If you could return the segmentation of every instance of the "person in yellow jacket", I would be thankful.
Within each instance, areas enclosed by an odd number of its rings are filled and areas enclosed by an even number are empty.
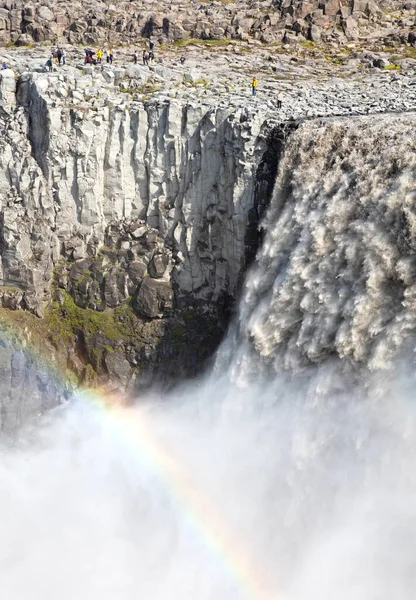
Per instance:
[[[256,77],[253,77],[252,84],[252,96],[255,97],[257,92],[258,82],[258,81]]]
[[[97,59],[97,63],[101,64],[102,63],[103,51],[100,47],[97,52],[96,55]]]

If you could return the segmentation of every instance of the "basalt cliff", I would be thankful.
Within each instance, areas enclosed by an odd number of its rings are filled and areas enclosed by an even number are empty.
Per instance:
[[[70,372],[87,385],[103,384],[130,389],[154,381],[164,384],[174,376],[195,374],[214,350],[222,336],[248,254],[253,253],[258,242],[256,206],[271,193],[269,170],[263,165],[272,128],[264,110],[251,111],[157,96],[143,101],[119,89],[119,80],[133,89],[147,73],[140,67],[89,70],[72,66],[50,73],[8,69],[0,76],[1,106],[0,178],[1,182],[1,311],[7,337],[22,339],[37,355],[48,356],[59,372]],[[249,214],[254,227],[247,235]],[[12,361],[5,370],[13,377]]]
[[[129,48],[117,50],[114,65],[84,65],[82,49],[67,45],[67,65],[46,69],[47,50],[42,47],[4,50],[8,68],[0,73],[0,306],[2,334],[2,379],[1,428],[12,431],[18,421],[62,400],[70,392],[70,382],[134,392],[150,384],[165,385],[179,376],[194,376],[212,355],[222,337],[239,292],[244,272],[254,259],[262,239],[262,217],[271,200],[281,160],[290,139],[302,140],[305,121],[318,119],[325,129],[333,118],[353,119],[365,115],[389,134],[391,113],[402,114],[404,132],[415,124],[410,116],[415,108],[415,61],[409,43],[394,51],[370,52],[357,42],[337,59],[324,53],[323,47],[298,44],[294,53],[280,47],[266,48],[233,41],[206,50],[200,46],[187,46],[185,64],[179,60],[185,48],[157,49],[160,59],[147,66],[135,65]],[[296,164],[286,160],[285,198],[296,203],[316,174],[305,172],[292,199],[290,177],[309,153],[306,147]],[[254,73],[260,79],[256,98],[251,96],[251,79]],[[312,148],[315,136],[308,133],[307,148]],[[289,235],[283,224],[278,236]]]

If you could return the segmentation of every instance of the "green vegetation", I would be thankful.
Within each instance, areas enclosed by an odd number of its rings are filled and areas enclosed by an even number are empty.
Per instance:
[[[62,362],[61,369],[68,369],[68,374],[72,372],[72,378],[78,379],[81,375],[75,366],[67,363],[68,353],[74,352],[81,334],[82,335],[88,360],[92,365],[89,369],[100,371],[102,358],[104,351],[112,352],[122,343],[140,343],[143,336],[143,329],[145,325],[135,314],[130,303],[121,306],[114,310],[107,309],[101,312],[78,307],[71,296],[63,290],[59,290],[60,302],[56,301],[45,312],[45,317],[40,319],[27,311],[19,310],[14,311],[0,308],[0,321],[10,332],[12,338],[29,345],[36,354],[43,353],[48,346],[53,354],[52,348],[56,349],[58,362]],[[92,379],[90,372],[87,378]]]
[[[324,55],[324,58],[328,61],[335,65],[339,66],[343,64],[343,60],[340,59],[335,56],[329,55]]]
[[[45,317],[50,335],[55,342],[66,344],[75,340],[78,333],[83,332],[85,336],[91,337],[101,333],[110,341],[117,341],[119,338],[119,332],[114,321],[113,315],[110,311],[98,312],[91,309],[83,309],[77,306],[71,296],[65,292],[62,292],[64,297],[62,305],[55,301],[51,308],[46,312]]]
[[[8,286],[1,285],[1,291],[4,295],[4,293],[8,293],[11,295],[17,294],[19,293],[23,294],[24,293],[22,289],[18,287]]]
[[[183,82],[189,86],[193,87],[202,86],[206,88],[204,89],[208,89],[212,86],[204,79],[202,78],[198,80],[193,82],[194,81],[186,81],[186,80]]]
[[[155,84],[147,83],[143,83],[142,85],[133,88],[129,87],[120,87],[121,92],[133,95],[143,95],[146,99],[152,96],[161,90],[163,86]]]
[[[98,256],[113,256],[119,252],[120,251],[115,248],[104,245],[102,246],[101,246],[98,252]]]
[[[35,359],[40,356],[45,358],[49,364],[49,368],[56,372],[58,377],[62,376],[65,381],[75,386],[79,383],[79,376],[68,362],[67,357],[65,353],[55,355],[53,349],[53,344],[49,337],[49,333],[47,327],[47,320],[39,318],[27,311],[21,310],[12,310],[0,308],[0,323],[7,333],[7,337],[12,343],[21,344],[25,347],[25,351],[33,355]],[[46,357],[49,356],[53,357],[49,362]],[[60,350],[66,350],[66,348],[59,347]]]
[[[305,40],[305,41],[300,42],[300,45],[306,48],[311,49],[315,49],[315,43],[309,40]]]
[[[75,385],[81,384],[91,387],[101,384],[107,375],[104,357],[110,353],[119,352],[125,353],[126,347],[134,348],[136,355],[143,355],[143,360],[155,361],[173,376],[177,375],[178,362],[171,357],[180,357],[180,365],[194,374],[220,342],[224,325],[211,315],[194,308],[184,309],[172,318],[147,320],[140,319],[133,310],[130,297],[126,303],[114,309],[107,309],[103,312],[80,308],[71,296],[60,288],[55,292],[58,299],[46,310],[44,318],[39,318],[24,310],[16,310],[0,309],[0,321],[10,334],[10,339],[20,342],[35,356],[51,356],[51,367]],[[146,356],[150,349],[152,353],[151,357]]]
[[[209,39],[203,39],[190,38],[178,41],[173,43],[173,46],[178,47],[185,47],[191,45],[195,45],[199,44],[200,45],[211,46],[215,47],[216,46],[226,46],[230,44],[232,40],[228,39],[217,40]]]

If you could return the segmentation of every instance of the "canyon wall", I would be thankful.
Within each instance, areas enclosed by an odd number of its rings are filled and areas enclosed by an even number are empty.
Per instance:
[[[256,257],[262,233],[259,223],[272,198],[270,212],[262,224],[269,231],[242,300],[242,335],[255,351],[243,366],[247,373],[268,363],[294,370],[334,355],[379,368],[414,331],[411,306],[413,273],[412,210],[414,167],[411,133],[414,128],[414,113],[279,123],[277,113],[264,105],[235,106],[231,101],[214,103],[169,97],[136,100],[136,94],[113,85],[119,70],[85,72],[22,73],[17,77],[10,69],[0,74],[0,305],[2,352],[0,363],[5,383],[1,402],[2,430],[13,430],[21,420],[65,399],[77,383],[136,393],[148,384],[166,385],[178,377],[196,375],[215,351],[223,335],[249,263]],[[42,373],[52,373],[49,388]]]
[[[94,74],[66,74],[24,73],[18,77],[9,69],[0,76],[0,199],[0,247],[1,251],[0,300],[2,319],[9,331],[47,354],[60,372],[73,373],[85,384],[133,389],[156,381],[165,385],[172,377],[195,375],[218,345],[226,326],[249,253],[255,254],[258,242],[257,222],[261,208],[270,198],[277,162],[277,145],[269,139],[281,140],[268,113],[175,100],[135,102],[131,94],[112,93],[105,80],[106,72]]]

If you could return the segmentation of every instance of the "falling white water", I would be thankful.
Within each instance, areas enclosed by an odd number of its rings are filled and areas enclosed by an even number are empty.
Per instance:
[[[416,122],[416,113],[404,115],[347,119],[304,123],[291,137],[281,164],[270,211],[266,220],[267,235],[256,266],[248,279],[240,313],[241,328],[263,358],[268,358],[279,371],[283,367],[295,369],[311,362],[320,362],[333,355],[374,368],[388,367],[397,350],[414,337],[416,329]]]
[[[144,397],[124,413],[130,422],[142,418],[164,452],[180,465],[212,516],[204,520],[192,501],[185,501],[171,477],[153,462],[145,444],[135,443],[110,413],[81,398],[50,414],[39,427],[27,428],[13,446],[2,445],[0,459],[0,596],[8,600],[272,600],[413,600],[416,581],[416,469],[416,425],[415,378],[411,355],[393,370],[357,371],[356,363],[387,367],[401,342],[411,348],[412,335],[411,292],[413,282],[411,221],[415,157],[411,126],[415,118],[409,115],[403,122],[398,118],[344,120],[302,125],[288,142],[267,224],[265,245],[247,280],[237,325],[219,352],[216,369],[199,382],[176,389],[166,397]],[[241,572],[236,569],[237,556],[243,551],[251,559]],[[262,579],[264,594],[252,593],[251,580]],[[217,545],[208,541],[214,515]]]

